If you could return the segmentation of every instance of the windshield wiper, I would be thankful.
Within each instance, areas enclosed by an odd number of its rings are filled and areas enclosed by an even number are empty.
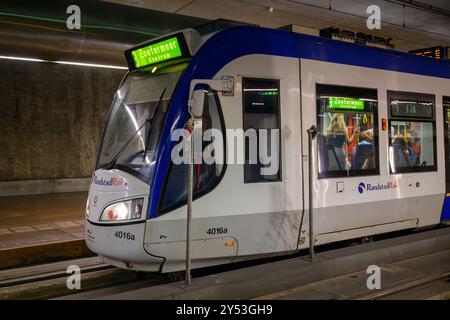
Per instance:
[[[122,147],[110,162],[105,165],[104,167],[108,170],[112,169],[115,165],[118,159],[122,153],[126,148],[132,140],[135,135],[143,128],[146,123],[145,121],[130,137],[129,139]]]
[[[108,170],[110,170],[115,166],[117,161],[122,153],[127,147],[133,139],[136,134],[148,123],[150,124],[149,126],[149,130],[147,134],[147,141],[145,142],[144,157],[147,152],[148,145],[148,141],[150,137],[150,133],[153,126],[153,118],[158,111],[163,96],[166,91],[165,87],[161,94],[155,108],[151,114],[150,112],[144,123],[132,134],[128,140],[117,153],[111,161],[107,163],[104,167]]]
[[[143,154],[143,159],[145,159],[145,156],[147,152],[149,145],[150,135],[152,131],[154,120],[153,120],[156,114],[157,115],[161,102],[167,87],[165,87],[162,92],[159,99],[152,116],[150,118],[150,113],[149,116],[147,119],[148,124],[149,122],[149,127],[146,138],[144,151]]]

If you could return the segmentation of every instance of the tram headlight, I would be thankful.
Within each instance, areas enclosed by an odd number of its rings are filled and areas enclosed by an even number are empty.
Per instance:
[[[143,202],[143,198],[136,199],[120,202],[115,203],[108,206],[104,209],[100,217],[100,221],[117,221],[138,219],[141,218],[142,212]]]

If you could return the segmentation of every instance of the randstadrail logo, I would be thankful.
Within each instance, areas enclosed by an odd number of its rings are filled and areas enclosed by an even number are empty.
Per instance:
[[[364,193],[365,190],[366,192],[373,191],[378,191],[383,190],[396,189],[398,185],[394,182],[390,181],[391,182],[383,183],[372,184],[366,183],[368,184],[362,183],[364,182],[359,183],[358,187],[358,191],[360,194]]]
[[[127,186],[126,180],[125,182],[124,179],[119,178],[116,178],[104,179],[102,176],[99,180],[94,174],[93,179],[93,183],[97,185],[108,186]]]

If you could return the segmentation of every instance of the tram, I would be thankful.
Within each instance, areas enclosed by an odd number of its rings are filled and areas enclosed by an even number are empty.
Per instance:
[[[413,229],[445,223],[450,220],[450,172],[449,168],[450,64],[404,53],[279,30],[250,26],[237,26],[202,35],[193,29],[177,31],[141,44],[125,52],[129,69],[112,102],[90,187],[86,210],[86,242],[88,247],[112,265],[131,270],[169,272],[185,269],[187,184],[190,165],[173,161],[174,150],[179,144],[172,133],[188,128],[195,108],[204,132],[214,128],[214,142],[224,146],[222,152],[214,152],[214,163],[199,162],[193,165],[191,244],[192,267],[196,268],[278,255],[292,254],[313,244],[318,245],[406,229]],[[313,142],[312,154],[308,153],[308,129],[315,124],[319,133]],[[309,211],[311,207],[314,215],[314,235],[311,240],[309,229]],[[311,188],[308,182],[310,161],[313,169]],[[251,159],[252,150],[264,156]]]

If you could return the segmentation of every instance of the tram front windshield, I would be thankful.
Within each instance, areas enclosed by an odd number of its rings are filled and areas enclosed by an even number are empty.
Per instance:
[[[148,71],[136,71],[128,74],[115,96],[106,127],[97,163],[96,169],[104,168],[109,169],[116,168],[127,172],[148,183],[152,179],[155,158],[155,154],[159,137],[164,121],[170,99],[180,76],[181,72],[154,74]]]

